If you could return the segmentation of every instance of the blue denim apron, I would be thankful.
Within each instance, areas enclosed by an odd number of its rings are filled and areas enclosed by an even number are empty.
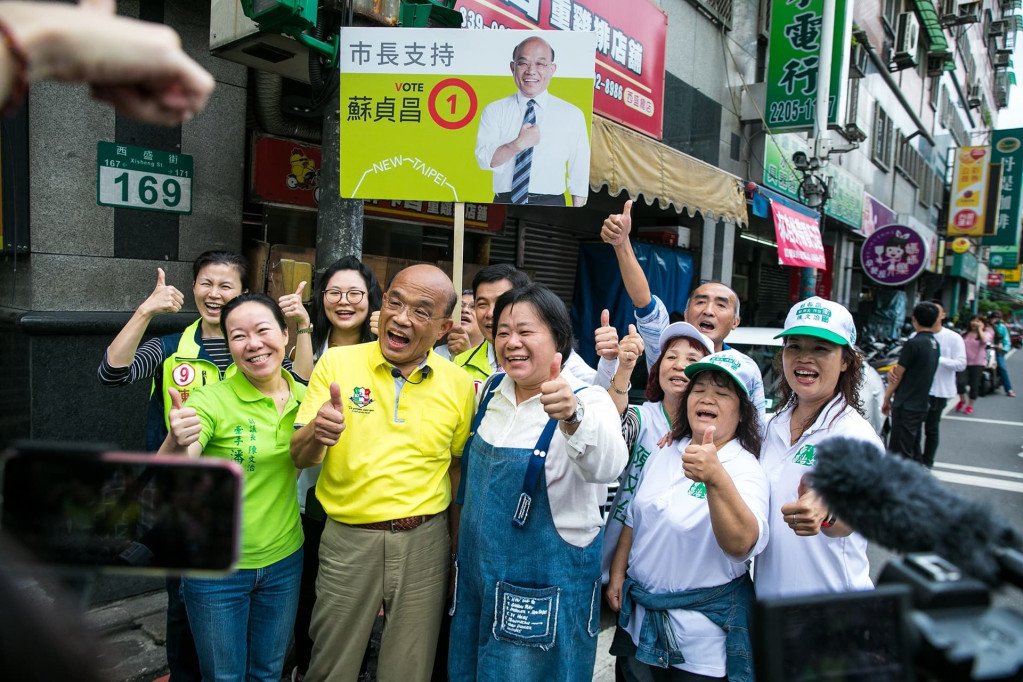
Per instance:
[[[475,418],[469,447],[465,452],[464,505],[461,513],[455,595],[449,650],[449,679],[453,682],[500,680],[588,682],[592,679],[599,630],[601,533],[583,549],[563,540],[553,522],[543,467],[529,503],[529,515],[521,526],[512,520],[520,508],[528,464],[535,452],[547,452],[555,429],[547,428],[533,449],[496,447],[475,436],[490,397],[500,381],[498,377],[486,393]]]

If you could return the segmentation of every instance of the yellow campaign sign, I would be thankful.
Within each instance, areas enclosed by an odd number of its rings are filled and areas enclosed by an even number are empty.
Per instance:
[[[989,175],[990,147],[986,146],[960,147],[956,156],[951,191],[949,215],[947,228],[949,236],[984,236],[985,212]]]
[[[538,203],[546,205],[582,205],[588,192],[590,123],[594,88],[595,34],[582,32],[367,28],[346,28],[341,31],[340,80],[340,195],[347,198],[494,203]]]

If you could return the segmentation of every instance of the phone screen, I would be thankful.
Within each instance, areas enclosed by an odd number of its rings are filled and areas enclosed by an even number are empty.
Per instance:
[[[148,454],[62,452],[57,450],[37,449],[14,452],[4,463],[2,528],[42,562],[84,568],[123,569],[164,574],[227,571],[238,561],[241,472],[233,462],[209,458],[197,460]]]

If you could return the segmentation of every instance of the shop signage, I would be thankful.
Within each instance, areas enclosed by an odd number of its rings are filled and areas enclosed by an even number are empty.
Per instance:
[[[993,235],[984,237],[981,244],[1016,247],[1019,242],[1021,214],[1021,198],[1023,198],[1023,129],[1018,128],[1007,130],[994,130],[992,134],[991,164],[1001,166],[1000,198],[994,227],[995,231]]]
[[[987,286],[990,288],[1001,287],[1004,282],[1004,277],[1001,273],[997,272],[989,272],[987,278]]]
[[[959,254],[965,253],[969,250],[971,243],[967,238],[959,237],[951,241],[951,248],[954,253]]]
[[[503,203],[512,203],[513,172],[523,161],[502,146],[514,140],[529,113],[514,100],[519,92],[511,65],[514,48],[532,35],[549,42],[556,60],[548,65],[544,56],[532,59],[541,80],[549,80],[545,95],[530,92],[532,80],[527,82],[526,93],[540,96],[539,111],[533,110],[539,141],[531,148],[529,193],[565,196],[565,205],[584,203],[589,190],[589,140],[593,98],[595,32],[566,31],[508,31],[349,27],[341,30],[339,54],[340,82],[340,195],[349,198],[492,203],[496,194],[505,194]]]
[[[320,197],[318,180],[321,168],[321,149],[318,145],[258,134],[252,136],[251,156],[250,193],[253,200],[259,203],[275,203],[316,208]]]
[[[823,17],[824,0],[801,0],[797,2],[771,2],[771,26],[766,93],[766,110],[767,126],[771,131],[790,130],[808,130],[812,128],[816,113],[817,80]],[[848,4],[846,0],[838,0],[835,4],[835,24],[828,110],[828,124],[838,124],[838,111],[843,111],[844,91],[842,73],[846,66],[848,38],[851,28],[846,17]]]
[[[990,246],[988,265],[994,269],[1010,269],[1015,268],[1018,264],[1018,246]]]
[[[425,223],[453,227],[453,204],[449,202],[409,201],[385,201],[369,200],[364,203],[364,215],[407,221],[417,223]],[[467,231],[503,234],[506,212],[504,206],[499,204],[487,204],[465,203],[464,225]]]
[[[574,31],[592,31],[596,33],[596,65],[593,83],[595,112],[658,140],[662,139],[665,68],[664,61],[667,27],[667,14],[648,0],[502,0],[456,0],[454,7],[463,14],[463,29],[536,29]]]
[[[780,201],[770,201],[775,225],[779,263],[785,266],[826,269],[826,260],[817,219],[783,205]]]
[[[250,199],[256,202],[315,208],[319,197],[318,177],[321,166],[321,146],[256,133],[253,137],[250,185]],[[423,201],[365,201],[364,215],[423,224],[453,226],[453,204],[449,202]],[[492,233],[503,233],[505,214],[504,206],[498,205],[467,203],[464,208],[465,228],[470,231]]]
[[[109,142],[99,141],[97,149],[97,201],[99,205],[176,213],[191,214],[192,208],[193,156]]]
[[[863,211],[861,227],[859,233],[868,238],[877,229],[898,222],[896,213],[875,198],[870,195],[865,193],[863,203]]]
[[[947,227],[949,236],[984,236],[986,227],[985,214],[987,199],[989,172],[990,147],[985,146],[959,147],[956,157],[952,182],[948,223]]]
[[[923,272],[928,262],[928,244],[921,234],[910,226],[896,224],[876,229],[864,242],[861,248],[861,262],[865,273],[873,280],[883,285],[898,286],[913,280]]]
[[[791,162],[792,156],[796,151],[809,152],[800,134],[780,134],[768,137],[765,142],[764,185],[800,202],[798,189],[801,178]],[[831,164],[824,169],[823,173],[830,178],[830,196],[824,207],[825,214],[850,226],[858,231],[862,223],[864,210],[864,185],[850,173],[837,165]]]
[[[958,277],[973,283],[977,282],[979,267],[979,262],[975,254],[968,252],[961,254],[955,254],[953,258],[950,274],[954,277]]]
[[[826,267],[817,273],[815,289],[815,295],[825,299],[831,299],[834,247],[830,245],[824,245]],[[793,304],[801,300],[802,284],[802,274],[800,269],[792,268],[790,272],[789,302]]]
[[[1002,276],[1004,284],[1019,284],[1021,280],[1021,274],[1023,274],[1023,269],[1020,265],[1013,269],[1001,269],[996,272]]]

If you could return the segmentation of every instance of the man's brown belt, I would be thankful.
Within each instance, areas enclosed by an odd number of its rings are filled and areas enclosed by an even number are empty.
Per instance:
[[[385,521],[362,524],[351,524],[352,527],[373,530],[384,530],[394,532],[407,531],[412,530],[420,526],[436,514],[429,514]]]

